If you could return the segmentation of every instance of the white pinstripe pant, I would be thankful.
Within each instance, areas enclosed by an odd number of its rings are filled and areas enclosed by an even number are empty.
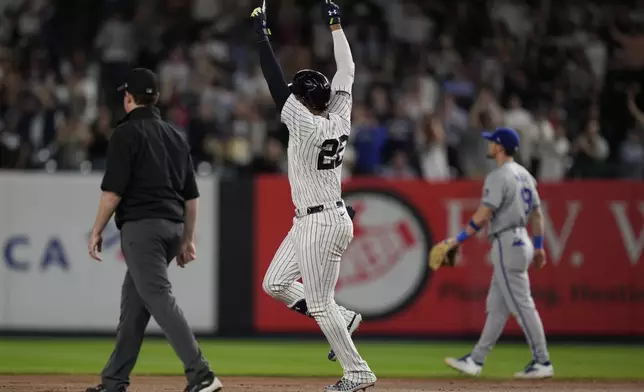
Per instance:
[[[268,294],[291,307],[304,298],[311,316],[316,320],[331,346],[344,370],[344,377],[354,382],[368,382],[375,381],[376,377],[358,352],[347,329],[355,313],[342,307],[335,302],[334,296],[335,288],[339,276],[341,256],[353,238],[353,225],[344,207],[326,209],[321,212],[294,219],[292,227],[277,251],[264,278],[263,287]],[[301,277],[302,283],[296,281]]]

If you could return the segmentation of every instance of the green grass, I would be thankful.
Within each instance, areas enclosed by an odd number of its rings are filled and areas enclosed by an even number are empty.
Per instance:
[[[339,365],[328,361],[326,357],[328,345],[320,341],[286,340],[235,341],[203,340],[201,344],[205,355],[219,374],[227,376],[336,376],[340,373]],[[113,342],[109,339],[75,340],[51,339],[0,339],[0,374],[98,374],[111,351]],[[448,356],[459,356],[471,350],[471,344],[422,342],[396,343],[359,341],[358,346],[361,353],[380,378],[393,377],[452,377],[456,374],[443,366],[443,357]],[[641,366],[644,355],[644,346],[568,345],[551,345],[551,356],[556,368],[558,378],[609,379],[644,379],[644,373]],[[165,340],[151,339],[145,342],[136,370],[136,374],[159,375],[178,375],[182,373],[181,364]],[[484,372],[486,377],[507,377],[522,368],[531,357],[526,345],[503,344],[496,347],[489,357]]]

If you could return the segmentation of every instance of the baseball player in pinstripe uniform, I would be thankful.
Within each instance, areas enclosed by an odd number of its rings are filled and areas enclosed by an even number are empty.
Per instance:
[[[457,237],[445,241],[453,246],[460,244],[477,232],[489,221],[488,235],[492,245],[492,258],[494,270],[488,294],[486,306],[487,317],[480,339],[471,353],[459,359],[446,358],[447,365],[465,374],[475,376],[480,374],[485,358],[502,334],[510,313],[514,316],[522,328],[532,352],[533,359],[522,371],[515,374],[516,378],[529,379],[549,378],[555,374],[549,358],[543,325],[531,294],[528,270],[531,263],[540,268],[546,264],[546,258],[543,246],[544,225],[540,199],[533,176],[513,159],[519,147],[519,137],[513,129],[499,128],[495,132],[482,135],[488,140],[488,157],[494,159],[498,167],[486,176],[481,204],[467,226]],[[530,222],[532,226],[533,240],[529,238],[526,227]]]
[[[361,391],[375,385],[376,377],[367,364],[360,356],[351,338],[351,333],[361,321],[361,316],[336,304],[334,297],[335,288],[339,275],[341,258],[353,237],[353,227],[350,215],[341,196],[341,172],[344,150],[349,137],[352,106],[352,87],[355,69],[349,44],[340,25],[340,8],[329,0],[325,4],[325,20],[332,32],[337,71],[331,84],[324,75],[316,71],[304,70],[297,72],[291,84],[287,85],[268,39],[269,33],[262,8],[256,8],[251,15],[259,38],[260,64],[272,96],[281,114],[281,120],[289,130],[288,155],[288,175],[295,212],[293,225],[277,251],[265,276],[263,287],[268,294],[284,303],[292,309],[315,319],[332,347],[329,359],[337,357],[345,374],[336,384],[327,386],[324,391]]]

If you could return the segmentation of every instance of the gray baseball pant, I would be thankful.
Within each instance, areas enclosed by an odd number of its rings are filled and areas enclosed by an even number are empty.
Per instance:
[[[198,382],[209,372],[209,364],[203,357],[195,337],[173,295],[167,271],[169,264],[179,252],[183,231],[183,224],[162,219],[147,219],[124,223],[121,232],[121,246],[128,270],[122,286],[120,319],[117,331],[115,348],[101,374],[103,385],[109,390],[116,390],[120,387],[129,385],[129,377],[137,360],[143,340],[145,331],[151,315],[155,318],[175,352],[184,365],[185,373],[189,383]]]
[[[531,294],[528,272],[534,253],[532,242],[524,228],[503,232],[493,238],[492,257],[494,270],[486,303],[486,322],[479,340],[471,354],[473,361],[482,364],[488,354],[501,336],[510,314],[515,317],[522,329],[532,352],[533,359],[541,363],[549,361],[549,355],[543,325]]]

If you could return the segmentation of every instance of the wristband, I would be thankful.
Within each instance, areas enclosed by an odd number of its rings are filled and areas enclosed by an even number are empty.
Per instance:
[[[465,229],[461,231],[456,238],[457,243],[459,243],[459,244],[463,242],[469,238],[469,236],[467,233],[466,229]]]
[[[266,27],[261,27],[260,29],[256,31],[257,36],[262,40],[265,38],[268,39],[268,38],[271,34],[271,30]]]
[[[481,226],[477,225],[473,220],[472,218],[469,222],[469,227],[473,229],[475,232],[479,232],[481,230]]]
[[[533,244],[535,249],[543,249],[544,236],[534,236],[533,239]]]

